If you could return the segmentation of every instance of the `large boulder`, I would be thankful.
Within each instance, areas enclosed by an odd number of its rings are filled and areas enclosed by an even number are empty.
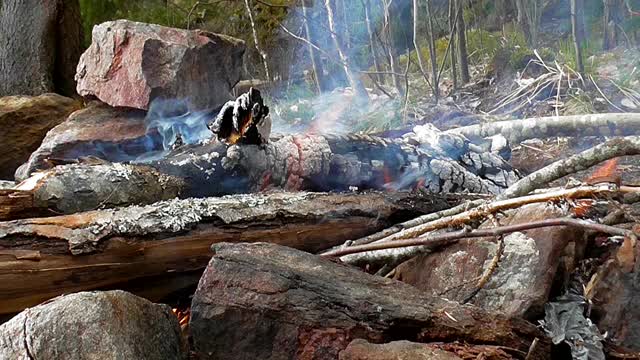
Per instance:
[[[31,359],[72,360],[107,359],[146,359],[150,360],[185,359],[186,353],[177,318],[172,313],[168,306],[155,304],[126,292],[119,291],[85,292],[62,296],[44,304],[25,310],[6,323],[0,326],[0,358],[8,360]]]
[[[245,43],[241,40],[227,36],[196,30],[191,31],[123,20],[116,20],[95,26],[92,35],[92,44],[82,56],[78,65],[76,76],[78,93],[83,96],[93,96],[112,106],[117,106],[147,109],[154,98],[172,99],[176,98],[188,100],[194,109],[200,110],[219,107],[232,98],[232,88],[240,80]]]
[[[145,112],[140,110],[123,108],[113,108],[98,102],[92,102],[85,108],[73,113],[64,121],[47,133],[39,148],[33,152],[26,162],[16,171],[15,176],[16,180],[21,181],[29,177],[34,171],[51,168],[55,163],[50,159],[75,159],[81,156],[95,156],[112,162],[132,160],[141,154],[161,148],[162,144],[154,141],[153,137],[147,137],[147,128],[145,124]]]
[[[499,311],[511,316],[538,317],[544,313],[544,304],[547,302],[555,280],[562,269],[570,273],[581,250],[567,245],[581,243],[583,232],[573,228],[561,227],[536,229],[513,233],[504,237],[504,251],[497,266],[488,281],[472,300],[471,303],[490,311]],[[498,246],[496,238],[481,238],[461,241],[436,252],[419,256],[404,263],[398,267],[395,278],[412,285],[429,294],[443,296],[449,299],[460,301],[468,297],[475,289],[476,285],[495,257]],[[509,216],[499,222],[502,226],[521,224],[565,216],[564,210],[554,205],[542,204],[533,204],[511,212]],[[569,253],[569,248],[574,249],[573,254]],[[493,226],[489,223],[483,226]]]
[[[82,27],[79,0],[52,1],[32,0],[2,0],[0,6],[0,96],[19,95],[38,95],[49,92],[55,92],[70,96],[75,95],[75,84],[74,79],[75,69],[82,50]]]
[[[379,344],[370,343],[362,339],[356,339],[349,344],[346,349],[339,353],[339,360],[450,360],[473,359],[510,360],[516,358],[505,349],[499,346],[485,345],[473,345],[456,342],[450,343],[418,343],[407,341],[394,341],[389,343]]]
[[[534,325],[521,319],[490,313],[473,306],[463,306],[457,303],[426,295],[421,291],[400,282],[364,273],[358,269],[291,248],[265,243],[243,244],[220,243],[213,246],[215,254],[201,278],[192,301],[190,327],[193,350],[200,359],[334,359],[355,339],[363,339],[374,343],[407,340],[423,343],[457,341],[481,345],[499,345],[527,352],[535,336],[540,339],[539,346],[530,354],[531,359],[548,359],[549,343]]]
[[[63,122],[70,113],[80,108],[81,104],[73,99],[54,94],[46,94],[38,96],[11,96],[0,98],[0,145],[0,179],[10,180],[18,167],[27,160],[32,152],[37,149],[40,143],[50,129]]]
[[[640,246],[635,239],[627,238],[616,252],[614,257],[605,262],[591,280],[587,287],[589,296],[593,301],[592,318],[601,332],[609,334],[609,339],[614,343],[628,348],[634,351],[640,351]],[[638,231],[637,227],[633,230]]]

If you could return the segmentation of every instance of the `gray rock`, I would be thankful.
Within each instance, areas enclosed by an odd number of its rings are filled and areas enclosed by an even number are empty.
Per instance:
[[[31,156],[26,155],[22,162],[28,157],[28,161],[19,167],[15,174],[16,181],[22,181],[29,177],[34,171],[51,168],[54,164],[46,159],[61,159],[72,160],[82,156],[93,156],[112,162],[131,160],[148,151],[158,150],[160,144],[156,144],[146,136],[145,112],[140,110],[120,108],[113,108],[96,101],[91,103],[87,107],[72,114],[63,122],[48,132],[37,149],[33,148]]]
[[[116,20],[95,26],[92,35],[92,44],[82,56],[78,65],[76,76],[78,93],[83,96],[95,97],[112,106],[129,107],[146,110],[154,98],[183,99],[189,101],[193,108],[199,110],[219,107],[232,98],[232,88],[239,81],[245,47],[244,41],[227,36],[197,30],[191,31],[123,20]]]
[[[49,130],[63,122],[70,113],[80,108],[80,103],[72,99],[55,94],[45,94],[38,96],[10,96],[0,98],[0,145],[0,179],[11,180],[17,168],[28,159],[32,152],[36,150]]]
[[[126,292],[120,291],[84,292],[59,297],[47,303],[25,310],[6,323],[0,326],[0,358],[8,360],[29,359],[67,360],[94,359],[145,359],[149,360],[186,359],[186,352],[181,336],[178,322],[168,306],[155,304]]]

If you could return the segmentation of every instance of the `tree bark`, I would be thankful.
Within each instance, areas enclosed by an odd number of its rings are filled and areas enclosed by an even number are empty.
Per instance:
[[[468,56],[466,38],[466,27],[463,14],[464,4],[464,0],[454,0],[456,12],[458,13],[458,17],[456,26],[457,42],[457,51],[458,63],[460,67],[460,79],[463,85],[468,83],[470,79],[468,60]]]
[[[323,84],[323,73],[322,64],[318,61],[317,56],[315,50],[313,46],[311,27],[309,23],[311,19],[304,0],[300,0],[303,1],[301,5],[304,18],[304,23],[307,45],[313,73],[317,88],[318,94],[320,94],[325,90],[325,86]]]
[[[624,18],[624,0],[604,0],[603,33],[603,50],[609,50],[614,48],[619,45],[621,28],[622,22]]]
[[[391,1],[387,0],[383,0],[383,8],[384,17],[383,32],[386,44],[387,49],[390,68],[392,81],[394,86],[399,94],[399,98],[404,98],[404,96],[406,89],[403,89],[400,79],[400,73],[397,66],[394,52],[395,52],[391,27],[391,18],[390,11]]]
[[[196,284],[200,273],[210,258],[210,244],[218,242],[273,242],[307,251],[316,252],[365,235],[416,215],[447,208],[459,202],[455,197],[417,195],[413,193],[326,194],[297,192],[230,196],[221,198],[173,200],[142,207],[137,206],[112,210],[102,210],[57,217],[0,222],[0,314],[13,313],[64,293],[101,288],[127,288],[157,301],[167,294]]]
[[[374,74],[373,77],[379,82],[383,82],[383,77],[378,73],[382,72],[382,70],[378,62],[378,58],[375,43],[375,39],[374,34],[371,23],[370,14],[371,5],[370,0],[365,0],[364,5],[363,3],[366,23],[370,50],[375,71],[379,74]]]
[[[3,0],[0,4],[0,61],[0,97],[12,95],[39,95],[43,93],[54,92],[69,96],[76,95],[74,77],[77,63],[82,50],[82,27],[78,0],[61,0],[44,2],[33,0]],[[24,27],[28,23],[28,30]]]
[[[418,63],[421,73],[425,79],[428,84],[430,83],[427,73],[425,69],[420,46],[419,47],[418,34],[418,27],[419,5],[419,0],[413,0],[413,42],[414,48],[416,52]]]
[[[580,25],[583,21],[583,19],[579,17],[579,9],[583,8],[583,4],[581,0],[571,0],[571,14],[572,34],[574,43],[576,62],[577,71],[584,77],[584,68],[582,51],[583,37],[584,36],[583,29],[581,29]],[[582,11],[580,14],[584,14]]]
[[[459,134],[471,139],[476,138],[485,138],[500,134],[512,144],[517,144],[527,139],[540,138],[552,138],[565,136],[570,137],[603,136],[624,136],[640,134],[640,114],[628,113],[612,113],[610,114],[593,114],[556,117],[556,116],[492,122],[458,128],[447,131],[444,133]]]
[[[451,36],[449,40],[450,42],[449,48],[451,49],[450,53],[450,57],[451,75],[454,89],[458,88],[457,66],[456,55],[457,52],[455,36],[456,38],[456,14],[457,10],[455,6],[455,0],[449,0],[449,28]]]
[[[336,32],[337,28],[335,24],[334,16],[332,6],[332,0],[324,0],[327,16],[329,28],[334,45],[337,52],[348,82],[359,100],[363,100],[368,101],[368,94],[361,81],[353,72],[350,67],[351,65],[348,58],[343,50]]]
[[[432,81],[434,92],[435,103],[437,104],[439,100],[440,94],[440,88],[439,90],[440,81],[438,71],[437,55],[436,50],[435,31],[433,26],[432,11],[432,0],[426,0],[427,17],[429,34],[429,48],[432,71]]]
[[[354,339],[364,339],[378,344],[396,340],[409,340],[425,343],[459,341],[467,343],[501,345],[526,353],[535,337],[539,339],[538,346],[529,354],[528,359],[545,359],[550,357],[550,341],[536,326],[521,319],[490,313],[474,306],[464,306],[448,300],[427,296],[407,284],[364,273],[356,269],[292,249],[270,244],[219,244],[214,246],[215,255],[209,264],[192,302],[190,328],[196,353],[204,359],[232,359],[236,358],[277,359],[297,358],[306,359],[337,359],[341,351]]]
[[[250,0],[244,0],[245,8],[250,21],[251,28],[255,47],[260,56],[261,57],[265,73],[265,77],[267,81],[271,80],[267,57],[267,53],[263,50],[261,48],[258,37],[255,22],[253,16],[253,12],[251,8]]]

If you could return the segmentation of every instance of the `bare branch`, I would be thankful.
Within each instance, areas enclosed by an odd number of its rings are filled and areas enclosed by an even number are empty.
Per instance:
[[[490,237],[497,236],[539,228],[565,226],[587,229],[612,235],[623,236],[635,236],[633,231],[583,220],[570,218],[557,218],[521,224],[469,231],[465,230],[427,236],[425,237],[409,239],[390,242],[378,243],[350,247],[326,253],[321,256],[328,257],[337,257],[366,252],[384,250],[398,248],[419,246],[431,249],[447,245],[456,242],[461,239]]]
[[[615,138],[571,157],[555,162],[550,165],[539,170],[520,180],[514,184],[497,197],[499,199],[506,199],[524,195],[538,188],[546,185],[550,182],[579,171],[585,170],[599,163],[616,157],[628,155],[636,155],[640,154],[640,137],[634,136],[635,137]]]

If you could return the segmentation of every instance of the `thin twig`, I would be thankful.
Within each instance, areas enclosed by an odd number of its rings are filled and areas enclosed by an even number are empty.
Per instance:
[[[442,218],[406,229],[378,241],[383,242],[403,239],[414,238],[428,232],[453,226],[458,226],[469,223],[474,220],[484,218],[490,214],[496,213],[505,210],[517,208],[529,204],[570,199],[590,197],[617,192],[620,190],[608,184],[593,186],[582,186],[570,189],[565,189],[515,198],[496,201],[482,205],[468,211],[448,217]]]
[[[477,283],[475,287],[471,293],[466,296],[460,303],[465,304],[472,300],[482,289],[489,281],[491,277],[494,273],[497,268],[505,248],[504,235],[499,236],[498,245],[494,256],[490,264],[481,277]],[[494,224],[494,226],[498,227],[500,226],[499,222],[495,216],[491,215],[491,219]]]
[[[424,246],[430,248],[441,247],[459,241],[460,239],[473,238],[493,237],[518,232],[540,228],[564,226],[587,229],[612,235],[625,236],[635,236],[633,231],[583,220],[571,218],[558,218],[533,222],[472,231],[464,230],[434,235],[418,238],[357,246],[337,250],[321,255],[325,257],[339,257],[359,253],[373,251],[416,246]]]
[[[537,171],[518,181],[497,197],[499,199],[506,199],[524,195],[553,181],[573,173],[587,169],[604,161],[617,157],[628,155],[636,155],[640,154],[640,137],[634,135],[633,137],[615,138],[607,141],[592,148],[570,157],[553,163]]]

